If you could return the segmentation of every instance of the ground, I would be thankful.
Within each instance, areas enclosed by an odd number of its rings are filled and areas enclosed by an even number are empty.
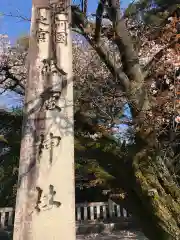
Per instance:
[[[147,240],[147,238],[145,238],[141,232],[133,231],[129,231],[125,230],[127,231],[118,231],[110,233],[93,234],[85,235],[78,235],[76,239],[77,240]],[[13,238],[9,236],[12,235],[7,233],[9,232],[4,231],[0,231],[0,240],[10,240]]]
[[[115,232],[109,233],[95,234],[85,235],[87,236],[81,235],[77,236],[76,240],[147,240],[141,232],[133,231],[117,231]]]

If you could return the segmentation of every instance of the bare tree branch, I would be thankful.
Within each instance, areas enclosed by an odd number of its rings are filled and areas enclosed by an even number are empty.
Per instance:
[[[2,14],[3,16],[17,18],[23,20],[21,21],[26,21],[30,22],[32,20],[30,18],[20,15],[16,15],[10,12],[9,14],[3,13]]]
[[[129,87],[129,82],[128,78],[124,72],[121,71],[123,70],[116,68],[116,67],[114,63],[109,57],[109,51],[104,45],[102,46],[101,47],[100,43],[96,44],[89,35],[91,34],[87,34],[84,30],[84,25],[85,27],[87,23],[87,19],[85,19],[83,15],[81,15],[79,10],[78,8],[74,8],[74,10],[72,11],[74,22],[76,25],[81,31],[81,33],[86,39],[92,47],[93,47],[107,67],[112,74],[113,76],[118,78],[123,89],[123,90],[127,91]]]
[[[84,5],[83,10],[85,16],[87,16],[87,10],[88,0],[82,0],[84,1]]]
[[[95,34],[94,38],[95,42],[99,42],[100,38],[101,31],[102,21],[103,14],[104,10],[104,6],[106,2],[106,0],[100,0],[96,11],[96,23]]]
[[[138,57],[134,50],[131,38],[125,25],[124,19],[122,19],[119,5],[119,1],[113,0],[108,0],[109,6],[109,8],[107,8],[109,17],[110,19],[113,23],[116,36],[114,40],[118,48],[121,55],[122,64],[123,66],[123,70],[130,80],[130,88],[128,93],[128,97],[132,108],[133,114],[135,116],[137,116],[141,110],[145,111],[150,109],[151,108],[150,103],[147,96],[147,93],[144,87],[144,76],[140,67]]]

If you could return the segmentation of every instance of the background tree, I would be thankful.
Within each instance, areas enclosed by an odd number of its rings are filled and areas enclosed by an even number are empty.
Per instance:
[[[125,12],[125,16],[130,16],[140,19],[138,20],[142,20],[147,24],[149,24],[155,27],[156,26],[157,27],[162,24],[162,23],[167,17],[170,14],[174,11],[179,3],[179,1],[177,0],[171,0],[173,1],[165,0],[138,0],[129,5]]]
[[[17,187],[16,187],[18,175],[19,157],[20,146],[21,138],[21,126],[22,122],[21,119],[22,113],[20,109],[13,109],[13,111],[9,113],[2,111],[0,111],[0,131],[3,135],[6,141],[2,143],[1,144],[0,148],[1,148],[0,160],[1,164],[0,171],[0,181],[1,185],[0,196],[0,203],[2,207],[7,206],[15,206],[15,200]]]

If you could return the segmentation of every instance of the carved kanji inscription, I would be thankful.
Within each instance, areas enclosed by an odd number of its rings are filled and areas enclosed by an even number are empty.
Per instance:
[[[43,134],[41,134],[37,143],[38,159],[40,163],[40,158],[43,152],[43,150],[49,150],[49,160],[50,164],[52,164],[53,154],[53,152],[54,148],[59,146],[60,144],[61,138],[60,136],[56,136],[52,133],[50,133],[47,137]]]
[[[37,212],[40,212],[44,210],[48,210],[52,209],[53,206],[58,207],[62,206],[61,205],[61,202],[55,200],[56,191],[54,190],[54,186],[50,184],[49,187],[48,193],[46,194],[44,194],[42,189],[40,187],[36,187],[37,192],[38,196],[37,194],[37,200],[35,208]]]

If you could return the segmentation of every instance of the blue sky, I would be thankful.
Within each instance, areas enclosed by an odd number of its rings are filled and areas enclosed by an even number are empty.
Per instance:
[[[13,43],[17,38],[18,36],[28,33],[29,29],[29,22],[27,21],[23,21],[17,18],[1,16],[0,21],[0,33],[3,33],[8,34],[8,35]],[[31,4],[32,6],[31,0],[0,0],[1,1],[0,6],[0,12],[6,14],[20,15],[28,17],[30,17],[31,11]]]
[[[29,21],[25,21],[21,19],[13,17],[5,16],[2,14],[9,15],[18,16],[22,16],[30,19],[31,14],[32,0],[0,0],[0,34],[7,34],[9,37],[12,43],[15,43],[17,38],[20,36],[25,35],[29,33],[30,22]],[[18,97],[11,94],[5,94],[0,96],[0,105],[11,106],[12,106],[12,99],[16,99],[15,103],[17,101],[19,105]],[[89,5],[88,12],[90,13],[94,13],[98,2],[98,0],[89,0]],[[123,0],[121,7],[125,9],[130,2],[130,0]],[[81,0],[73,0],[73,2],[78,4]]]
[[[26,34],[29,32],[29,25],[30,25],[28,21],[23,21],[17,18],[1,16],[0,19],[0,33],[4,33],[8,35],[13,43],[16,40],[18,36]],[[12,13],[12,15],[19,15],[24,16],[30,18],[31,12],[32,0],[0,0],[0,13],[8,14]],[[98,1],[99,0],[89,0],[89,7],[88,11],[91,13],[95,11]],[[127,6],[130,2],[130,0],[123,0],[122,2],[122,6],[123,8]],[[81,1],[79,0],[73,0],[72,2],[78,3]]]

